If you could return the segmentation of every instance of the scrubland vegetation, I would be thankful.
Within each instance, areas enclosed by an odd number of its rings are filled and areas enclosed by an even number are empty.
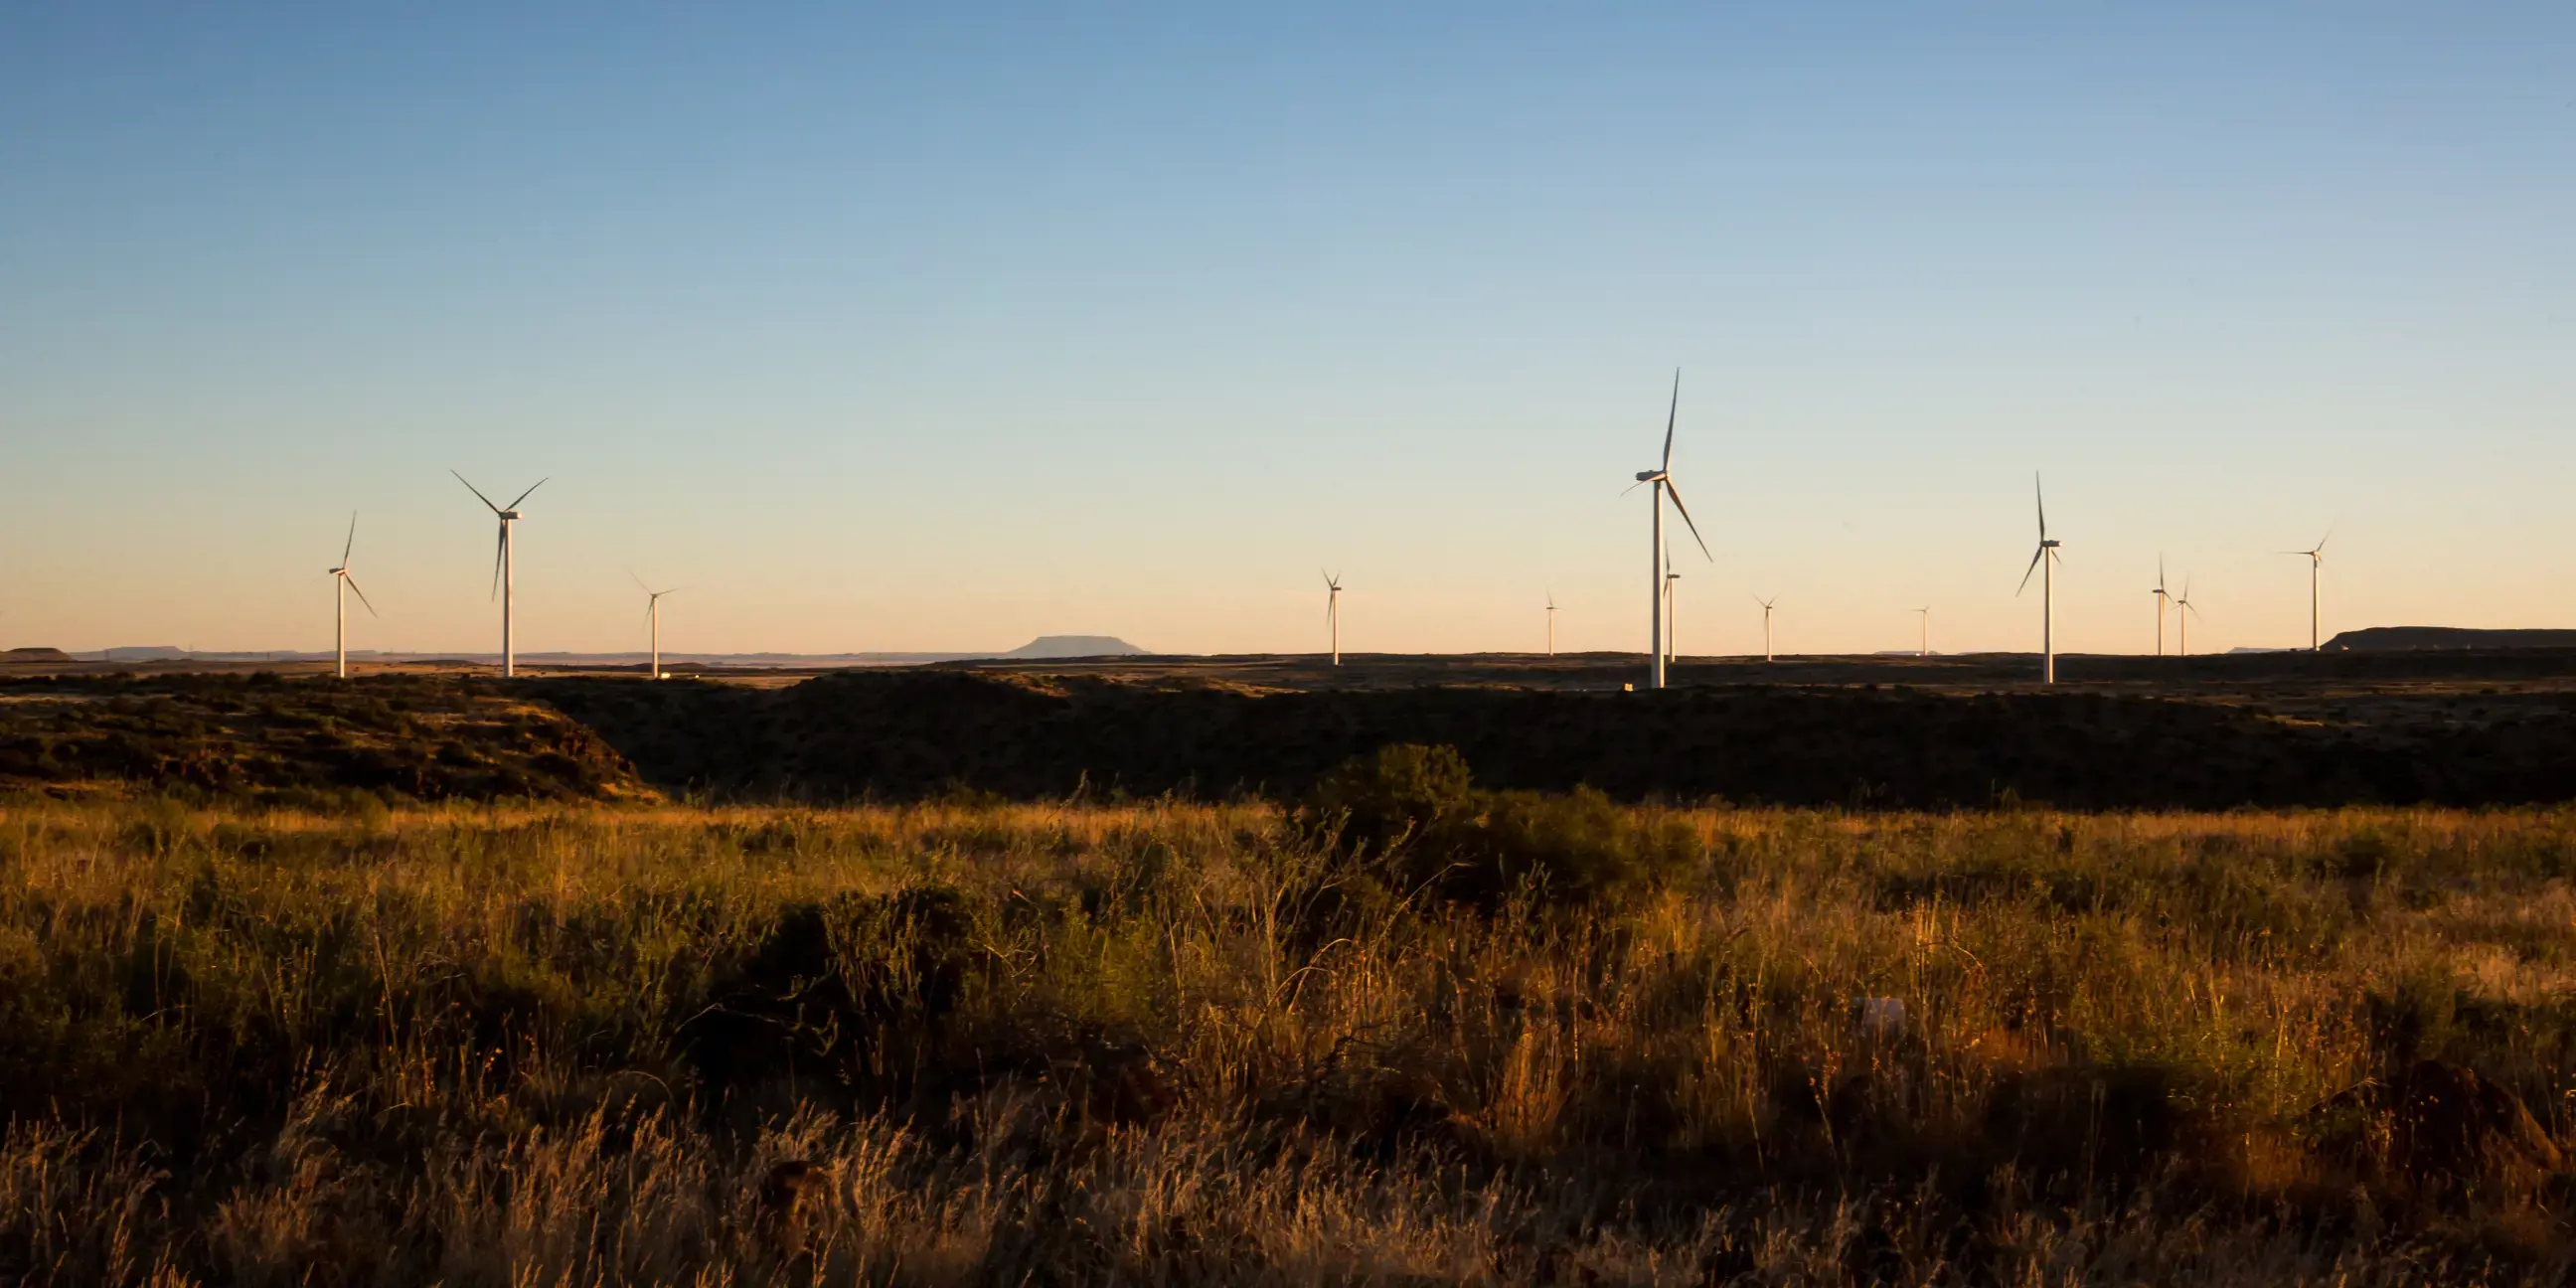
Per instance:
[[[1479,794],[1436,753],[1398,751],[1332,780],[1300,805],[939,803],[830,809],[581,804],[353,806],[327,812],[24,798],[0,812],[0,1283],[286,1284],[1544,1282],[1592,1284],[2553,1282],[2576,1266],[2565,1158],[2576,1079],[2576,812],[1908,813],[1644,808],[1584,795]]]

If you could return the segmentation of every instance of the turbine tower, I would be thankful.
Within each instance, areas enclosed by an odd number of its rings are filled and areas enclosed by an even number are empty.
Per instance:
[[[1668,667],[1677,665],[1678,659],[1676,598],[1678,581],[1682,575],[1673,567],[1668,541],[1664,548],[1664,560],[1667,570],[1664,576],[1665,657]]]
[[[1776,596],[1771,599],[1764,599],[1755,595],[1756,602],[1761,605],[1763,612],[1764,661],[1768,663],[1773,661],[1772,632],[1772,619]]]
[[[2164,632],[2167,603],[2170,597],[2167,587],[2164,560],[2160,554],[2158,580],[2152,592],[2156,602],[2156,657],[2164,656]]]
[[[1713,561],[1671,478],[1671,461],[1677,408],[1679,372],[1677,368],[1661,463],[1656,469],[1638,472],[1631,487],[1651,484],[1652,525],[1650,547],[1650,689],[1666,688],[1666,655],[1664,639],[1668,581],[1665,574],[1666,540],[1663,534],[1662,503],[1667,493],[1706,557]]]
[[[2190,579],[2187,575],[2185,587],[2179,596],[2174,597],[2179,635],[2178,656],[2188,657],[2188,623],[2191,618],[2199,614],[2189,598]]]
[[[1554,616],[1558,608],[1553,602],[1551,590],[1546,597],[1547,655],[1551,658],[1555,657],[1554,630]]]
[[[1324,576],[1328,589],[1327,623],[1330,635],[1331,665],[1338,667],[1340,662],[1338,615],[1338,596],[1342,592],[1337,573],[1325,572]]]
[[[648,631],[650,654],[648,666],[648,678],[656,681],[666,678],[659,665],[658,626],[658,603],[659,599],[681,588],[673,588],[655,591],[630,569],[630,576],[648,596]]]
[[[2310,549],[2285,551],[2279,553],[2308,557],[2311,561],[2311,651],[2321,651],[2321,608],[2320,585],[2322,561],[2322,552],[2332,535],[2331,527],[2329,533]]]
[[[345,630],[346,625],[345,604],[347,593],[355,591],[372,618],[378,615],[354,582],[350,556],[353,549],[356,515],[354,511],[344,546],[343,557],[338,566],[327,570],[335,578],[335,649],[337,678],[346,679],[348,675]]]
[[[1929,637],[1928,630],[1930,606],[1924,606],[1915,610],[1921,617],[1918,657],[1929,658]]]
[[[2048,537],[2045,520],[2044,495],[2040,487],[2039,476],[2034,474],[2035,498],[2037,502],[2039,541],[2032,562],[2026,570],[2024,580],[2016,592],[2017,596],[2025,590],[2032,575],[2046,565],[2047,572],[2043,579],[2043,683],[2054,684],[2053,613],[2053,572],[2059,560],[2057,552],[2061,543]]]
[[[452,468],[451,473],[493,511],[499,523],[494,574],[494,594],[499,597],[502,607],[502,676],[515,676],[515,658],[512,611],[514,604],[513,525],[522,517],[516,507],[548,479],[542,478],[505,507],[495,504]]]

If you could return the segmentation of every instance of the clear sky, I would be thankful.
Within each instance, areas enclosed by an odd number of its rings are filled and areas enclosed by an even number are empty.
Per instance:
[[[2326,626],[2576,624],[2576,5],[2305,4],[1283,5],[6,5],[0,16],[0,644],[325,647],[342,525],[360,511],[356,570],[384,617],[356,623],[355,645],[399,649],[494,648],[490,517],[446,470],[505,497],[548,474],[521,530],[522,648],[640,649],[642,601],[626,569],[667,585],[665,646],[691,650],[987,649],[1078,631],[1180,652],[1320,648],[1323,565],[1346,576],[1345,645],[1399,651],[1538,648],[1551,589],[1563,648],[1644,648],[1647,494],[1620,492],[1656,453],[1673,369],[1682,369],[1677,473],[1716,562],[1689,555],[1679,600],[1685,652],[1757,648],[1760,594],[1780,596],[1784,650],[1907,648],[1926,603],[1939,649],[2036,647],[2039,592],[2013,596],[2031,549],[2034,469],[2065,547],[2059,640],[2073,650],[2148,650],[2158,552],[2204,607],[2194,649],[2305,642],[2304,547],[2330,527]]]

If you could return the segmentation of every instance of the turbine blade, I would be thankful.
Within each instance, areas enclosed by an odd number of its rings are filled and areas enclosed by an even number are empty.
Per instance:
[[[2040,474],[2034,472],[2034,487],[2040,537],[2045,542],[2047,534],[2044,503],[2044,491],[2041,485]]]
[[[500,512],[501,507],[494,505],[488,497],[483,494],[468,481],[464,479],[460,473],[451,469],[452,474],[490,508],[497,514]]]
[[[1704,556],[1713,564],[1713,556],[1698,532],[1678,492],[1677,486],[1668,478],[1661,480],[1661,485],[1669,495],[1695,540],[1703,551]],[[1666,564],[1670,563],[1669,552]]]
[[[545,478],[542,478],[514,500],[509,508],[514,510],[531,494],[546,482],[551,480],[549,475]]]
[[[344,572],[341,575],[351,591],[356,594],[372,617],[380,617],[352,576]]]
[[[2166,574],[2164,558],[2160,554],[2159,561],[2159,574],[2156,588],[2157,594],[2164,594],[2166,585]]]
[[[2036,572],[2041,560],[2047,553],[2047,547],[2040,547],[2035,550],[2033,559],[2026,570],[2024,579],[2016,591],[2016,597],[2025,590],[2031,577]]]
[[[643,590],[649,595],[654,594],[649,585],[645,583],[630,565],[628,569],[631,579]]]
[[[357,516],[354,510],[348,530],[347,538],[344,542],[344,551],[341,566],[345,569],[349,564],[349,557],[353,549],[354,539],[354,528]]]
[[[1668,410],[1667,435],[1664,444],[1662,462],[1664,470],[1669,471],[1670,467],[1677,413],[1678,387],[1680,372],[1677,367],[1674,381],[1671,404]]]
[[[496,548],[491,597],[496,599],[500,586],[502,570],[507,543],[507,528],[505,523],[499,530],[496,540]]]

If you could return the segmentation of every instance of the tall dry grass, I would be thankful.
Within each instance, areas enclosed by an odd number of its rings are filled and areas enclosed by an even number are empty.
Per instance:
[[[1672,811],[1649,820],[1696,836],[1698,862],[1611,905],[1558,906],[1532,888],[1495,910],[1452,905],[1331,854],[1266,806],[949,804],[851,810],[455,807],[331,816],[21,802],[0,814],[0,1283],[398,1284],[1227,1282],[2284,1283],[2547,1282],[2570,1272],[2566,1177],[2507,1152],[2440,1169],[2391,1154],[2388,1123],[2336,1112],[2339,1094],[2429,1058],[2474,1069],[2567,1140],[2576,1034],[2576,813],[2387,811],[2206,816]]]

